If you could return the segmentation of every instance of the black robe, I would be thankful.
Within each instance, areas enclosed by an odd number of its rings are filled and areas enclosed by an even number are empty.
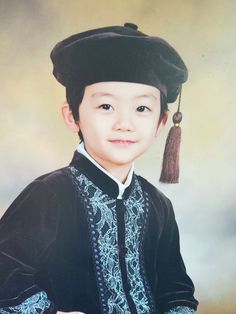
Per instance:
[[[86,195],[79,193],[80,185],[76,178],[76,174],[81,174],[90,182],[102,192],[104,196],[116,205],[115,209],[116,213],[117,250],[123,291],[132,314],[136,312],[134,297],[131,293],[130,274],[126,258],[127,251],[126,242],[125,211],[127,210],[125,201],[135,207],[135,196],[130,197],[134,191],[136,182],[141,186],[142,198],[146,199],[141,223],[138,227],[140,231],[138,250],[138,259],[140,275],[144,293],[150,308],[149,313],[164,313],[170,309],[180,306],[185,306],[195,310],[198,303],[193,296],[194,288],[193,283],[186,273],[185,267],[180,253],[178,228],[175,219],[171,203],[163,194],[143,178],[134,174],[131,184],[125,191],[122,200],[118,200],[118,187],[116,183],[81,154],[76,152],[70,166],[40,177],[27,186],[11,205],[0,221],[0,308],[15,306],[41,291],[45,291],[51,303],[50,307],[46,312],[54,313],[58,310],[65,311],[79,311],[89,314],[108,313],[106,296],[110,294],[104,282],[104,269],[96,252],[97,237],[93,237],[94,226],[89,219],[90,210],[86,203]],[[89,188],[85,186],[83,191],[87,190],[87,201],[90,201]],[[103,291],[102,286],[105,290],[105,297]]]

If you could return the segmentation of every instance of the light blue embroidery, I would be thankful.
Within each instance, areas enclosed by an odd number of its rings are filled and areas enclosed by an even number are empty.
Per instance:
[[[42,291],[26,299],[24,302],[17,306],[11,307],[7,307],[0,309],[0,314],[41,314],[47,309],[50,307],[50,302],[47,297],[46,293]]]
[[[142,230],[144,222],[145,208],[143,193],[137,179],[135,181],[135,189],[131,195],[124,203],[127,209],[125,213],[125,223],[126,227],[125,242],[127,250],[126,258],[127,270],[128,278],[131,284],[131,289],[130,293],[136,305],[137,311],[139,314],[143,313],[150,313],[150,308],[147,296],[147,291],[145,290],[144,283],[141,279],[143,276],[141,268],[140,253],[139,255],[140,250]]]
[[[84,202],[87,212],[92,244],[94,253],[94,260],[101,302],[103,309],[103,313],[116,313],[129,314],[130,310],[123,287],[122,278],[119,261],[116,209],[116,200],[105,194],[86,177],[73,167],[70,167],[71,172],[76,180],[75,182]],[[136,177],[134,188],[131,195],[124,203],[126,208],[125,221],[125,243],[127,248],[126,261],[128,279],[131,287],[130,293],[136,306],[138,314],[150,313],[151,307],[153,312],[154,304],[149,287],[146,280],[140,252],[142,244],[142,238],[145,222],[147,218],[147,205],[144,201],[143,192]]]
[[[184,306],[178,306],[174,308],[167,312],[165,313],[168,314],[195,314],[195,310],[192,309],[188,307]]]
[[[79,174],[75,168],[71,167],[71,171],[75,176],[78,183],[78,187],[83,197],[87,210],[94,254],[95,260],[95,265],[97,276],[99,291],[104,314],[105,313],[123,313],[127,314],[130,313],[128,304],[123,287],[121,274],[119,264],[117,230],[117,224],[115,208],[116,208],[116,200],[110,198],[106,195],[82,174]]]

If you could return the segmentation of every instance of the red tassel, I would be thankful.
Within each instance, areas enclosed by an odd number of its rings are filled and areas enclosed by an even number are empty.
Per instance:
[[[178,183],[179,181],[179,157],[181,138],[181,129],[179,125],[182,119],[182,115],[180,111],[178,110],[180,109],[181,91],[180,92],[179,97],[178,108],[177,112],[173,115],[173,120],[174,126],[170,129],[166,142],[165,148],[162,165],[162,170],[161,175],[159,181],[165,183]]]

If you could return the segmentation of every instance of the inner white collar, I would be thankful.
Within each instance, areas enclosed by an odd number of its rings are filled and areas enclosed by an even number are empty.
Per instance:
[[[118,199],[122,199],[123,194],[125,190],[130,184],[131,183],[134,170],[134,164],[133,162],[131,168],[129,171],[126,181],[123,183],[122,183],[105,169],[95,160],[91,157],[85,149],[84,144],[82,141],[78,146],[77,149],[77,151],[83,155],[88,159],[98,168],[102,171],[114,181],[116,182],[119,188],[119,193],[117,197]]]

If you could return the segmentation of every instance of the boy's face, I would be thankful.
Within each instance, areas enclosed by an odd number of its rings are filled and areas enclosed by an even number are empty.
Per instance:
[[[83,100],[79,107],[79,120],[78,122],[79,128],[82,133],[86,150],[96,161],[108,171],[112,171],[114,168],[121,167],[129,169],[133,161],[147,150],[157,136],[160,113],[160,93],[157,88],[147,85],[134,83],[120,82],[103,82],[96,83],[86,87]]]

